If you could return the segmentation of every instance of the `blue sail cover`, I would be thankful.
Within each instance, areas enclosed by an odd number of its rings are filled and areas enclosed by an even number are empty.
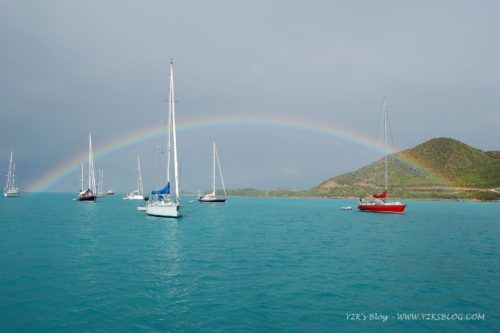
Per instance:
[[[164,188],[160,190],[154,190],[150,193],[153,195],[170,194],[170,182],[168,182]]]

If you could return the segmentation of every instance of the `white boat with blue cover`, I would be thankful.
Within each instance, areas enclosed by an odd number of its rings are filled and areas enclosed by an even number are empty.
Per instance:
[[[151,197],[147,200],[146,211],[147,215],[155,216],[176,218],[181,216],[181,204],[179,182],[179,172],[177,151],[176,130],[175,105],[173,77],[173,61],[171,59],[169,71],[169,85],[168,108],[168,125],[166,131],[168,136],[167,151],[166,184],[162,189],[151,191]],[[173,155],[173,164],[175,191],[175,195],[171,195],[170,181],[171,173],[171,155]],[[162,158],[161,165],[165,159]],[[162,153],[166,150],[162,149]]]

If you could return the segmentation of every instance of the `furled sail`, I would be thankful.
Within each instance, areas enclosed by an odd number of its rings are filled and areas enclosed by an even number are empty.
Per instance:
[[[168,182],[163,189],[159,190],[154,190],[150,193],[153,195],[170,194],[170,182]]]

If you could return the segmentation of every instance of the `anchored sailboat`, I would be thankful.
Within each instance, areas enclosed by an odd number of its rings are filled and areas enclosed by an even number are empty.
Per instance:
[[[198,202],[209,203],[224,203],[227,199],[226,191],[223,179],[219,160],[215,142],[213,142],[213,168],[212,187],[212,191],[209,193],[198,197]],[[217,164],[222,185],[223,189],[224,195],[223,197],[216,197],[216,165]]]
[[[98,173],[97,188],[97,196],[100,197],[104,196],[105,194],[105,192],[103,190],[103,172],[102,170],[98,170],[97,175]]]
[[[168,138],[167,153],[166,184],[161,190],[155,190],[151,192],[151,197],[148,201],[146,207],[146,213],[151,216],[170,217],[181,217],[181,204],[179,182],[179,172],[177,151],[176,130],[175,107],[173,75],[173,61],[171,59],[169,71],[169,85],[168,108],[168,126],[167,130]],[[173,156],[175,191],[175,197],[170,196],[171,153]]]
[[[6,184],[4,190],[4,196],[7,197],[18,197],[19,193],[19,189],[15,184],[16,180],[15,169],[15,163],[13,157],[13,152],[11,152],[8,171]]]
[[[385,169],[384,174],[385,178],[384,187],[384,191],[381,193],[374,193],[369,200],[360,200],[358,207],[359,210],[367,212],[394,213],[403,213],[407,205],[397,201],[387,201],[388,195],[388,164],[387,141],[387,125],[388,117],[387,98],[384,98],[383,108],[384,126],[384,157]]]
[[[140,160],[139,153],[137,156],[137,168],[138,172],[137,185],[137,189],[131,192],[124,198],[122,199],[131,200],[143,200],[144,198],[144,194],[141,170]]]
[[[77,197],[77,201],[96,201],[96,183],[94,169],[93,159],[92,146],[91,135],[89,132],[89,145],[88,168],[88,189],[83,191],[83,163],[82,166],[82,180],[81,189]]]

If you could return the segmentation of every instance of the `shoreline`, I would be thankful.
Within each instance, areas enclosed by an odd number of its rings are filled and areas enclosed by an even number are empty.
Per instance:
[[[356,196],[350,196],[346,197],[340,196],[326,196],[304,195],[274,195],[270,194],[262,195],[254,195],[228,194],[228,197],[243,197],[266,198],[279,198],[310,199],[319,199],[342,200],[353,200],[357,202],[360,198]],[[460,198],[456,199],[446,198],[412,197],[394,197],[393,200],[423,201],[450,202],[456,201],[457,202],[500,202],[500,200],[484,200],[469,198]],[[29,192],[27,191],[22,193],[31,194],[75,194],[72,192]],[[193,197],[197,197],[197,194],[189,193],[182,193],[181,196]],[[115,193],[114,197],[115,196],[122,196],[127,194]]]
[[[354,200],[358,203],[359,197],[348,197],[326,196],[288,196],[282,195],[284,196],[274,195],[228,195],[228,197],[243,197],[266,198],[281,198],[304,199],[319,199],[342,200]],[[449,202],[500,202],[500,200],[490,200],[468,199],[460,199],[438,198],[394,198],[394,200],[423,201]]]

